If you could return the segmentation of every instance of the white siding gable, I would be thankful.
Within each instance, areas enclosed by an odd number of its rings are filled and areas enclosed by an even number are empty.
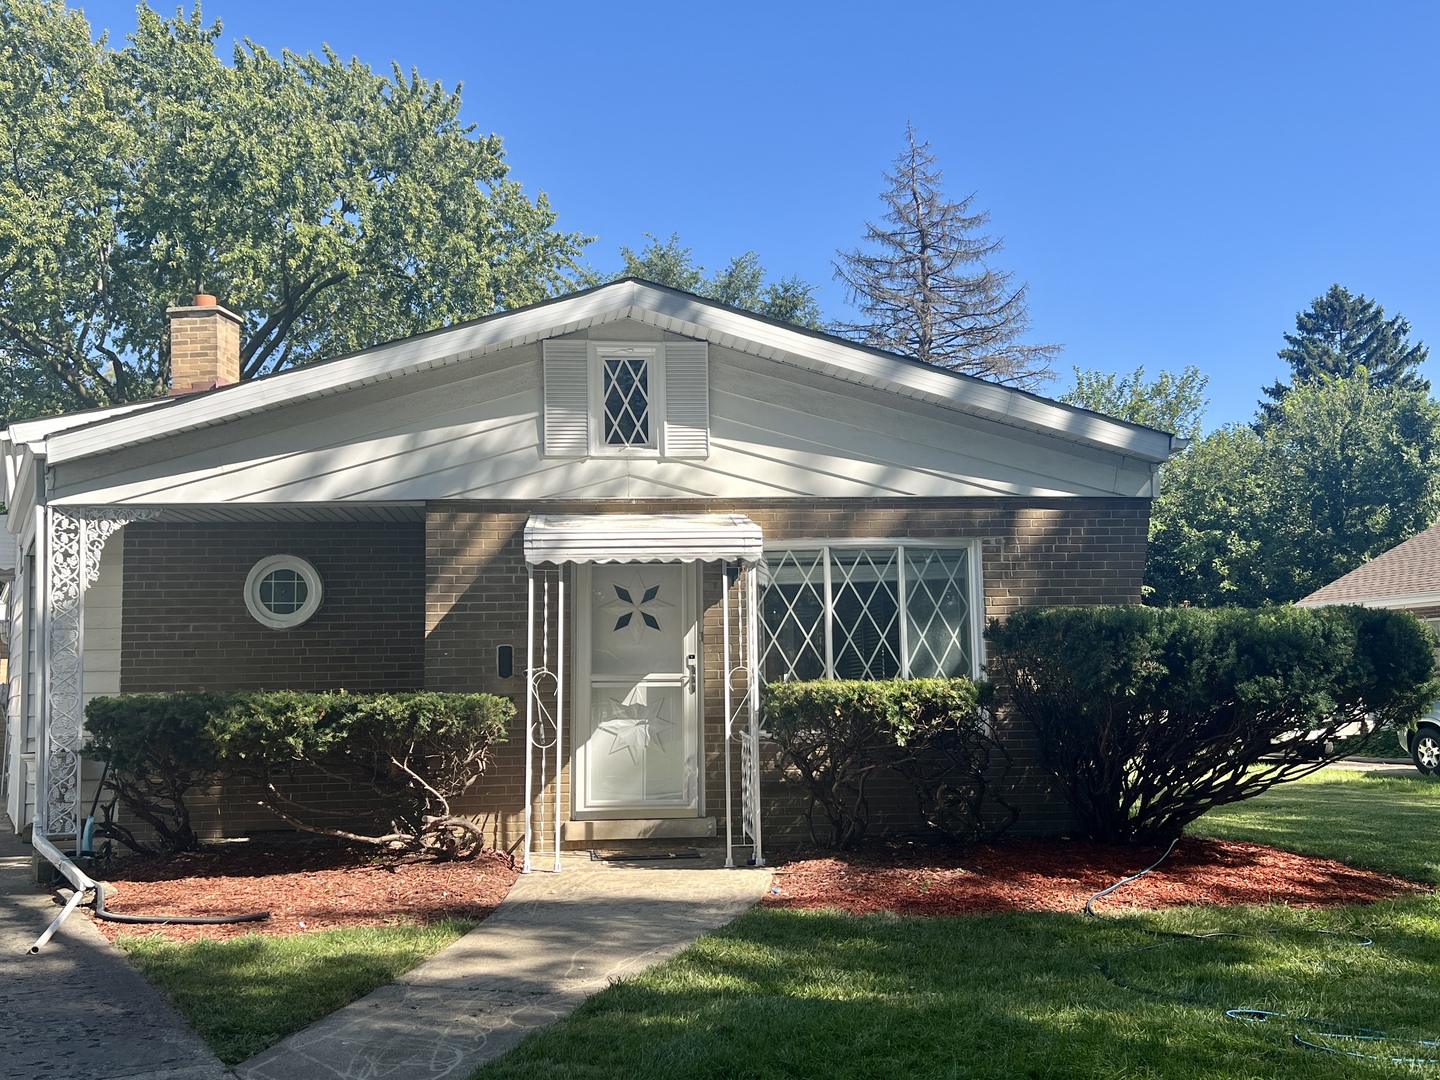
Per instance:
[[[697,342],[623,320],[550,342],[522,345],[464,362],[234,420],[227,424],[56,466],[53,499],[70,503],[203,504],[420,501],[450,499],[618,499],[903,496],[1148,496],[1154,493],[1151,461],[1007,425],[720,346]],[[545,395],[555,384],[557,358],[577,358],[592,336],[601,341],[663,341],[665,354],[681,362],[667,373],[663,455],[579,455],[573,367],[566,369],[570,395],[564,408]]]

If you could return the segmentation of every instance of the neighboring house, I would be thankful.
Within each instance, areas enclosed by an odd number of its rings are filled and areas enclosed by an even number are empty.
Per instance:
[[[14,424],[0,435],[9,529],[20,545],[13,594],[9,812],[18,828],[36,817],[49,835],[75,834],[99,769],[79,759],[83,702],[100,693],[246,688],[485,691],[513,696],[522,717],[466,810],[482,819],[501,848],[517,845],[530,827],[533,849],[627,837],[751,836],[796,822],[768,775],[761,803],[759,736],[748,690],[758,679],[978,674],[983,664],[982,621],[1025,604],[1139,602],[1156,468],[1177,448],[1175,437],[631,279],[245,383],[238,383],[239,319],[206,297],[170,311],[175,391],[167,399]],[[211,827],[230,833],[275,824],[240,797],[221,801]]]
[[[1343,604],[1409,610],[1435,627],[1440,627],[1440,525],[1436,525],[1410,538],[1296,602],[1301,608]]]
[[[1296,602],[1297,606],[1310,607],[1345,604],[1408,610],[1422,619],[1440,636],[1440,525],[1436,525],[1384,552],[1347,574]],[[1403,730],[1397,733],[1400,748],[1410,754],[1417,767],[1427,775],[1440,770],[1440,701],[1414,730]]]

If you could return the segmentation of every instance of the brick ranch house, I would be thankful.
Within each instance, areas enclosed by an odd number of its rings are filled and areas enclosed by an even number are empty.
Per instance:
[[[84,703],[94,695],[196,689],[484,690],[514,698],[520,717],[469,806],[500,846],[536,852],[623,838],[731,837],[740,846],[797,828],[798,800],[781,796],[752,706],[758,679],[977,675],[984,665],[983,620],[1026,604],[1138,603],[1156,470],[1181,444],[1175,437],[632,279],[240,384],[239,318],[207,297],[171,310],[173,392],[163,399],[13,424],[0,438],[15,576],[7,591],[11,648],[4,804],[14,825],[72,837],[87,811],[100,766],[81,759]],[[232,792],[210,809],[215,833],[276,826],[252,801]]]

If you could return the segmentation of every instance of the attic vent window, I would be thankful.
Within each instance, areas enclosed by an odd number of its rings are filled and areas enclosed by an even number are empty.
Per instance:
[[[650,367],[651,355],[649,351],[627,350],[619,354],[602,354],[603,376],[604,442],[607,447],[622,448],[653,448],[651,414]]]
[[[323,585],[316,569],[306,560],[290,555],[277,555],[261,560],[249,572],[245,587],[244,599],[250,614],[263,625],[273,629],[288,629],[304,623],[318,611],[323,595]]]
[[[708,344],[702,341],[670,340],[664,342],[604,341],[564,338],[546,340],[543,345],[543,454],[550,458],[614,457],[667,459],[706,458],[710,452]]]

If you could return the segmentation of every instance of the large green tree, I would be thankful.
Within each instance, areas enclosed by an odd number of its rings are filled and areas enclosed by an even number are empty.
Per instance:
[[[1316,298],[1308,309],[1296,314],[1296,332],[1283,335],[1286,345],[1277,355],[1291,367],[1292,383],[1277,382],[1262,391],[1269,400],[1261,405],[1262,420],[1275,416],[1276,406],[1294,386],[1300,386],[1325,376],[1352,377],[1363,367],[1375,387],[1428,391],[1431,385],[1416,372],[1429,355],[1425,343],[1409,341],[1410,323],[1401,314],[1386,320],[1383,306],[1363,295],[1356,295],[1337,283],[1322,296]]]
[[[1433,523],[1440,514],[1440,408],[1423,390],[1377,385],[1362,366],[1350,377],[1322,375],[1291,388],[1263,425],[1226,427],[1205,438],[1168,465],[1153,516],[1147,579],[1153,603],[1246,604],[1292,601],[1310,593]]]
[[[728,305],[801,326],[820,328],[821,312],[813,294],[817,288],[793,276],[770,281],[757,253],[750,251],[732,258],[726,266],[707,274],[707,268],[696,262],[691,248],[681,243],[678,232],[663,240],[647,232],[645,246],[638,251],[626,246],[620,248],[624,268],[611,278],[636,277],[719,301]],[[605,279],[595,276],[595,283]]]
[[[1179,374],[1163,370],[1155,379],[1146,379],[1143,365],[1128,374],[1106,373],[1093,369],[1074,368],[1074,386],[1061,397],[1062,401],[1121,419],[1176,434],[1192,440],[1199,437],[1202,418],[1208,400],[1204,395],[1210,377],[1192,365],[1187,365]]]
[[[585,237],[560,231],[543,192],[530,198],[508,174],[499,137],[480,135],[459,120],[460,92],[395,67],[388,75],[332,54],[272,54],[250,42],[236,45],[228,65],[215,54],[222,27],[202,21],[200,10],[168,20],[141,6],[136,30],[121,49],[93,39],[86,19],[57,0],[0,0],[0,359],[6,384],[35,388],[0,396],[1,420],[56,407],[101,406],[162,393],[169,377],[164,307],[208,291],[243,317],[243,379],[539,299],[569,287]]]

